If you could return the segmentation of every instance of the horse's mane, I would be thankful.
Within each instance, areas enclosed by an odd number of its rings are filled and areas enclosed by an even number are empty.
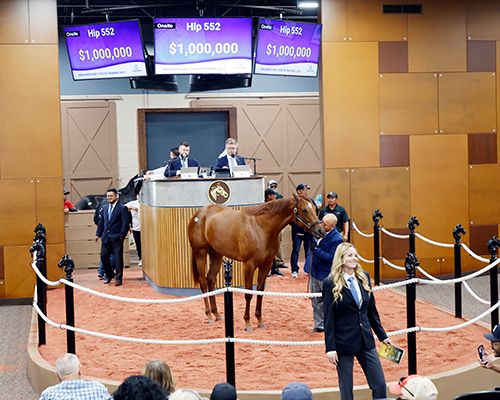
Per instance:
[[[242,211],[248,215],[256,216],[264,214],[277,213],[289,208],[290,206],[290,202],[291,198],[283,198],[263,203],[255,206],[251,206],[243,208]]]

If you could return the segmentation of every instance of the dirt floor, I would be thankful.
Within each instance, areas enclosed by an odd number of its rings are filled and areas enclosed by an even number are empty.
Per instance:
[[[131,374],[140,374],[145,363],[152,359],[164,359],[170,366],[179,387],[205,389],[212,388],[214,384],[225,381],[225,344],[199,345],[147,345],[102,339],[91,336],[76,334],[76,351],[82,361],[82,374],[120,381]],[[144,305],[118,302],[92,296],[80,291],[75,291],[76,327],[123,336],[162,339],[199,339],[224,337],[224,321],[207,324],[202,300],[172,305]],[[336,368],[327,362],[323,346],[281,346],[236,344],[236,379],[239,390],[281,389],[290,381],[303,381],[313,388],[337,386]],[[268,328],[248,333],[244,331],[244,297],[234,293],[235,311],[235,337],[268,340],[304,341],[323,340],[323,334],[312,333],[312,307],[309,299],[265,297],[263,304],[263,316]],[[477,357],[476,346],[486,340],[481,337],[488,330],[476,325],[458,331],[442,333],[417,333],[418,359],[419,374],[430,375],[460,367],[474,362]],[[108,293],[139,298],[174,297],[158,294],[146,283],[139,268],[125,269],[123,286],[104,285],[97,278],[96,270],[80,270],[75,272],[75,283]],[[388,332],[406,328],[405,297],[391,290],[376,292],[376,298],[383,325]],[[440,310],[425,302],[417,302],[417,324],[426,327],[444,327],[462,323],[450,313]],[[289,269],[284,269],[285,277],[268,278],[266,290],[282,292],[306,292],[307,276],[301,274],[298,279],[291,278]],[[66,336],[64,331],[47,327],[47,344],[40,349],[42,356],[53,364],[58,356],[66,351]],[[65,322],[64,289],[53,289],[48,294],[48,317],[56,322]],[[407,374],[406,354],[401,365],[382,359],[387,382],[394,381]],[[358,365],[355,369],[355,384],[366,384],[361,369]],[[400,347],[406,348],[406,335],[393,337],[393,342]],[[223,311],[223,296],[218,296],[219,309]]]

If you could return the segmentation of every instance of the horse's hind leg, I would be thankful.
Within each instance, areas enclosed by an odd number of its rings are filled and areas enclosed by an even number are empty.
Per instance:
[[[216,252],[212,250],[209,251],[210,266],[209,270],[207,274],[207,280],[208,290],[211,291],[215,290],[215,285],[217,276],[220,270],[221,265],[223,256]],[[215,296],[210,296],[210,309],[211,313],[215,316],[215,320],[221,320],[222,318],[219,313],[217,307],[216,300]]]
[[[261,328],[266,328],[266,327],[263,321],[262,314],[262,306],[263,296],[258,294],[256,304],[255,315],[258,321],[258,327]],[[259,268],[257,286],[257,291],[264,291],[265,287],[265,282],[268,275],[269,268]]]
[[[205,250],[200,250],[195,256],[196,264],[198,269],[199,277],[199,282],[202,293],[207,293],[208,285],[207,287],[206,268],[206,262],[207,254]],[[205,313],[208,319],[209,323],[213,322],[211,308],[210,310],[209,298],[205,297],[204,299],[205,309]]]
[[[244,317],[246,328],[245,326],[245,331],[249,332],[253,331],[252,325],[250,319],[250,306],[253,295],[251,294],[245,294],[245,299],[246,301]],[[247,263],[245,266],[245,288],[251,290],[253,286],[253,277],[255,269],[254,266]]]

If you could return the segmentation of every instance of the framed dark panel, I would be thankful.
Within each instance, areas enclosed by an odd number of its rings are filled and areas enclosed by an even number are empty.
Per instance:
[[[409,166],[409,135],[380,135],[380,167]]]
[[[379,43],[379,73],[408,73],[408,41],[389,41],[385,42],[383,41]]]
[[[224,142],[229,136],[237,139],[236,128],[236,108],[174,108],[172,109],[138,109],[139,166],[144,170],[157,168],[166,164],[169,156],[170,149],[178,146],[180,142],[185,141],[189,143],[191,147],[190,156],[198,161],[200,166],[209,167],[214,165],[219,155],[224,149]]]
[[[497,133],[483,133],[479,134],[468,134],[468,164],[497,164]]]
[[[496,41],[467,41],[467,72],[496,72]]]

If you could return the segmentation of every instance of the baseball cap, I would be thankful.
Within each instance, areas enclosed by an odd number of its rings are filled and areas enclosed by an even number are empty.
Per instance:
[[[275,195],[279,194],[274,190],[275,189],[269,188],[264,191],[264,196],[268,196]]]
[[[234,386],[228,383],[220,383],[215,385],[210,396],[210,400],[237,400],[237,395],[236,390]]]
[[[282,391],[281,400],[312,400],[312,392],[306,384],[299,382],[292,382],[285,387]]]
[[[296,190],[299,190],[310,189],[310,186],[304,183],[301,183],[296,186]]]
[[[268,185],[269,186],[274,185],[278,185],[278,182],[275,180],[271,180],[273,179],[269,180]]]
[[[405,378],[401,378],[399,382],[394,383],[389,386],[390,393],[397,395],[402,399],[413,400],[436,400],[438,397],[438,391],[436,387],[429,378],[417,375],[411,375]]]
[[[500,342],[500,324],[497,324],[493,329],[491,333],[484,334],[484,337],[489,340],[495,342]]]
[[[329,192],[326,196],[327,198],[331,197],[334,198],[338,198],[338,194],[335,192]]]
[[[70,194],[70,191],[66,189],[64,189],[64,193],[63,191],[64,195]]]

